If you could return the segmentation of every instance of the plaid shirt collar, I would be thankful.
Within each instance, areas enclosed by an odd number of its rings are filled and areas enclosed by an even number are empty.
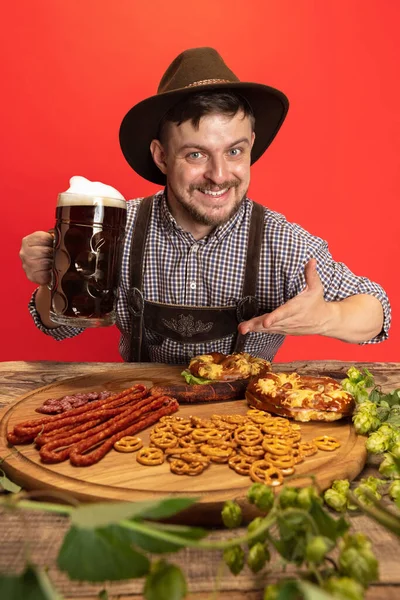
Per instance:
[[[155,194],[154,198],[160,201],[160,221],[165,230],[171,232],[173,231],[181,237],[187,239],[192,243],[194,238],[190,233],[185,231],[176,221],[171,213],[167,202],[166,189]],[[241,205],[238,211],[233,215],[229,221],[220,226],[219,226],[208,235],[197,242],[204,243],[215,238],[215,239],[219,241],[236,229],[240,227],[242,222],[245,218],[246,212],[246,204],[252,202],[246,197],[244,202]]]

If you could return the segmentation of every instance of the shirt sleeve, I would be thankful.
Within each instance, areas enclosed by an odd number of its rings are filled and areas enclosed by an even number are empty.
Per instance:
[[[30,313],[37,328],[45,334],[51,337],[57,341],[61,341],[65,339],[71,338],[77,336],[85,330],[82,328],[75,328],[68,326],[62,325],[56,328],[49,328],[44,325],[41,320],[38,312],[36,308],[36,295],[38,287],[33,293],[29,302],[28,307]]]
[[[388,297],[382,286],[366,277],[355,275],[344,263],[333,260],[328,248],[327,242],[302,230],[302,237],[306,234],[306,242],[304,256],[304,260],[293,283],[293,296],[301,292],[305,285],[304,267],[306,262],[312,258],[317,259],[317,270],[324,288],[324,299],[330,302],[339,301],[351,296],[361,294],[368,294],[377,298],[383,307],[384,321],[381,332],[373,338],[364,342],[360,342],[360,345],[378,343],[388,338],[391,321],[391,309]]]

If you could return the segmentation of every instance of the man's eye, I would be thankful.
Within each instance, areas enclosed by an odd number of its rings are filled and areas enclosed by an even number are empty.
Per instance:
[[[237,148],[233,148],[228,151],[229,155],[235,157],[240,155],[241,153],[241,149]]]
[[[201,152],[195,151],[197,152],[192,152],[188,155],[190,159],[194,159],[195,160],[201,158],[202,156]]]

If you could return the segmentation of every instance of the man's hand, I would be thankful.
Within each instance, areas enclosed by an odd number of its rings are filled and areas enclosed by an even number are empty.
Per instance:
[[[51,272],[53,253],[53,238],[50,233],[42,231],[37,231],[23,238],[19,255],[22,262],[22,265],[28,279],[33,282],[39,285],[45,285],[49,283],[51,278]]]
[[[323,286],[316,269],[316,260],[312,259],[305,265],[305,277],[306,285],[304,290],[271,313],[262,315],[240,324],[238,329],[240,333],[245,334],[249,332],[258,332],[287,335],[296,335],[325,334],[327,324],[332,317],[331,303],[325,302],[323,294]]]

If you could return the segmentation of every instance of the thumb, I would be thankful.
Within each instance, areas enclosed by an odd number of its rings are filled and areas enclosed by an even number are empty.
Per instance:
[[[310,290],[310,291],[314,291],[322,286],[322,284],[317,271],[317,262],[315,258],[312,258],[306,263],[305,268],[305,276],[306,288]]]

